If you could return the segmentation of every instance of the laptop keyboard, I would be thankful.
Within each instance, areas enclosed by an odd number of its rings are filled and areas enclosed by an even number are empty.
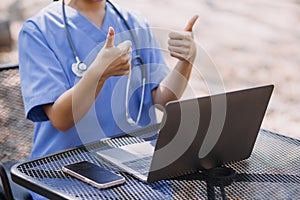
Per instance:
[[[121,163],[128,167],[135,170],[136,171],[140,173],[145,176],[148,176],[149,171],[151,163],[152,157],[153,156],[146,156],[148,157],[143,157],[138,159],[125,162]]]

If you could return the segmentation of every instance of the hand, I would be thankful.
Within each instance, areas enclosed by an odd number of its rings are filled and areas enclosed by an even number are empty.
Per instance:
[[[169,47],[168,47],[171,56],[180,59],[178,60],[189,61],[187,62],[193,63],[194,60],[196,56],[196,45],[193,38],[192,29],[199,16],[195,14],[195,16],[191,18],[187,25],[184,29],[184,31],[176,32],[171,32],[169,35],[169,39],[168,43]]]
[[[132,47],[131,41],[128,40],[121,43],[117,46],[114,45],[114,40],[115,34],[114,30],[111,26],[109,29],[105,44],[97,56],[94,62],[97,69],[98,68],[99,70],[99,66],[104,66],[105,68],[106,69],[101,68],[102,75],[101,76],[106,79],[110,77],[111,76],[120,76],[128,74],[130,70],[131,64],[131,51],[132,53],[131,45]]]

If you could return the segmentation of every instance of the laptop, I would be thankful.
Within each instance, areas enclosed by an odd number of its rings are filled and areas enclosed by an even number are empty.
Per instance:
[[[184,100],[178,100],[167,103],[163,119],[159,127],[155,132],[157,137],[153,140],[117,147],[113,147],[103,150],[96,151],[97,155],[119,167],[119,168],[141,180],[147,182],[153,182],[164,179],[168,179],[197,172],[208,169],[220,166],[229,162],[241,161],[250,157],[274,87],[273,84],[255,87],[208,96]]]

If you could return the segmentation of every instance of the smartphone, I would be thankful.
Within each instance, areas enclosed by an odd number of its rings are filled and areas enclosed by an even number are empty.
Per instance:
[[[88,161],[81,161],[83,162],[74,163],[69,165],[63,166],[62,171],[68,174],[89,184],[93,186],[101,189],[110,187],[125,183],[125,178],[122,176],[108,170],[102,167],[92,163]]]

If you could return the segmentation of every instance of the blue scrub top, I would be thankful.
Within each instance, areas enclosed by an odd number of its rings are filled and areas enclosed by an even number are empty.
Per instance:
[[[125,97],[126,85],[128,76],[110,77],[105,83],[93,106],[83,119],[72,128],[63,133],[54,128],[43,110],[42,105],[55,102],[58,97],[74,86],[79,79],[72,73],[71,66],[75,61],[73,54],[67,39],[64,27],[60,2],[54,2],[33,17],[25,22],[19,35],[19,59],[22,93],[24,102],[26,118],[35,122],[33,149],[30,158],[35,158],[106,137],[113,137],[136,128],[129,125],[126,120],[125,113]],[[132,39],[123,21],[115,12],[108,3],[102,29],[98,28],[76,10],[70,7],[66,6],[67,21],[69,30],[80,60],[84,61],[89,66],[104,44],[109,27],[114,27],[116,34],[115,41],[116,45],[128,39]],[[141,119],[138,126],[146,126],[156,122],[151,93],[169,72],[169,68],[165,64],[162,53],[148,24],[141,16],[121,10],[124,17],[137,36],[139,48],[147,70],[147,81]],[[129,112],[133,119],[137,117],[141,96],[141,71],[139,66],[132,66],[132,78],[130,86]],[[133,56],[137,55],[134,50]]]

